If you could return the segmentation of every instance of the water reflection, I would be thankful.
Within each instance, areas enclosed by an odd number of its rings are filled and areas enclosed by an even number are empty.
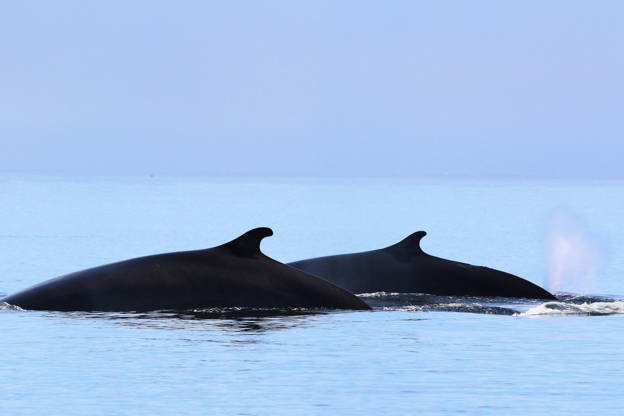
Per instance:
[[[556,293],[557,301],[549,301],[545,303],[541,300],[508,298],[439,296],[415,293],[390,293],[380,292],[360,295],[376,310],[414,312],[455,312],[511,316],[576,315],[594,315],[598,316],[624,313],[624,302],[613,296],[585,295],[566,293]]]
[[[487,314],[512,316],[518,311],[514,308],[521,305],[539,304],[541,302],[523,299],[518,299],[474,297],[441,296],[417,293],[390,293],[380,292],[360,295],[370,305],[374,308],[389,311],[428,312],[455,312]]]
[[[295,308],[283,309],[233,308],[211,308],[204,309],[177,311],[158,311],[137,313],[133,312],[47,312],[46,315],[50,317],[61,317],[82,320],[97,320],[108,321],[114,324],[128,327],[156,329],[202,331],[218,329],[223,331],[239,333],[251,333],[256,334],[270,331],[283,330],[308,325],[310,317],[328,314],[337,312],[328,310]]]
[[[431,306],[436,305],[467,304],[516,305],[539,304],[542,300],[514,298],[486,297],[464,296],[444,296],[419,293],[400,293],[379,292],[375,293],[361,294],[359,296],[368,304],[372,307],[376,308],[406,306]]]
[[[256,334],[314,325],[316,317],[334,313],[362,313],[351,311],[337,311],[322,309],[290,308],[277,309],[269,308],[242,308],[238,307],[144,312],[45,312],[27,311],[32,313],[55,319],[71,318],[77,322],[86,320],[107,321],[113,324],[127,327],[174,330],[207,331],[219,330],[227,333]],[[358,295],[377,311],[430,312],[452,312],[515,316],[523,316],[532,311],[537,311],[540,315],[605,314],[622,313],[624,303],[620,301],[621,297],[556,293],[557,301],[544,303],[539,300],[503,298],[440,296],[416,293],[390,293],[380,292],[376,293]],[[23,309],[1,302],[0,311],[23,311]],[[599,308],[599,310],[579,311],[574,305]]]

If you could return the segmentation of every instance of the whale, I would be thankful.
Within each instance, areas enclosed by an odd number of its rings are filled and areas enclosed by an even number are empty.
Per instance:
[[[357,294],[384,292],[391,293],[422,293],[434,295],[520,298],[556,300],[551,293],[529,281],[509,273],[490,268],[444,259],[427,254],[420,247],[421,239],[426,235],[426,231],[419,231],[410,235],[398,243],[381,249],[363,252],[328,256],[296,261],[288,264],[298,269],[317,276]]]
[[[253,229],[227,243],[208,249],[167,253],[140,257],[79,271],[48,280],[2,299],[5,303],[29,310],[74,311],[130,311],[181,310],[236,307],[251,308],[307,308],[369,310],[369,306],[356,296],[331,283],[279,262],[263,254],[260,249],[260,243],[263,238],[274,234],[270,228],[262,227]]]

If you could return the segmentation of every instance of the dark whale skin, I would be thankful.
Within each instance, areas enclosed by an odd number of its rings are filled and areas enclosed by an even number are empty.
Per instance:
[[[256,228],[228,243],[209,249],[168,253],[136,258],[76,272],[49,280],[7,297],[1,301],[31,310],[78,311],[133,311],[174,310],[222,307],[278,308],[292,307],[366,310],[371,308],[354,295],[330,283],[267,257],[260,250],[260,240],[273,234],[269,228]]]
[[[405,293],[423,293],[447,296],[473,296],[541,299],[556,300],[553,295],[539,286],[512,274],[482,266],[477,266],[435,257],[423,252],[420,246],[420,241],[427,233],[423,231],[418,231],[396,244],[382,249],[357,253],[330,256],[298,261],[288,264],[303,271],[323,278],[354,293],[394,292]]]

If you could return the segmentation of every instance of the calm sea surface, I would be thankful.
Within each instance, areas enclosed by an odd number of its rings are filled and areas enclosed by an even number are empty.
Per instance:
[[[408,294],[363,294],[363,299],[374,306],[373,312],[302,312],[293,315],[190,312],[186,313],[65,313],[24,311],[0,304],[0,410],[5,414],[85,415],[222,414],[364,414],[583,414],[622,415],[624,404],[624,182],[425,181],[381,179],[215,179],[207,178],[26,176],[0,175],[0,297],[51,277],[102,264],[148,254],[213,247],[229,240],[256,226],[270,226],[276,234],[262,243],[264,253],[283,262],[324,255],[367,250],[385,247],[420,229],[428,232],[421,246],[429,254],[506,270],[557,292],[559,302],[512,301],[508,299],[448,298]]]

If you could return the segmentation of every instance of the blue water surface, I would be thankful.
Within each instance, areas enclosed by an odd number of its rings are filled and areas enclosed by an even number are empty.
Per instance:
[[[262,243],[265,254],[284,262],[315,256],[374,249],[395,243],[415,230],[427,230],[422,246],[430,254],[506,270],[557,291],[560,301],[546,303],[526,300],[441,298],[384,294],[362,295],[375,309],[369,312],[305,312],[282,315],[179,313],[66,313],[23,311],[0,306],[0,409],[7,414],[83,415],[88,414],[355,414],[387,412],[391,414],[622,414],[624,385],[623,249],[624,184],[604,182],[491,181],[364,179],[216,179],[206,178],[26,176],[0,175],[0,296],[49,278],[84,268],[146,254],[211,247],[223,243],[256,226],[271,226],[276,234]],[[564,243],[553,250],[553,241]]]

